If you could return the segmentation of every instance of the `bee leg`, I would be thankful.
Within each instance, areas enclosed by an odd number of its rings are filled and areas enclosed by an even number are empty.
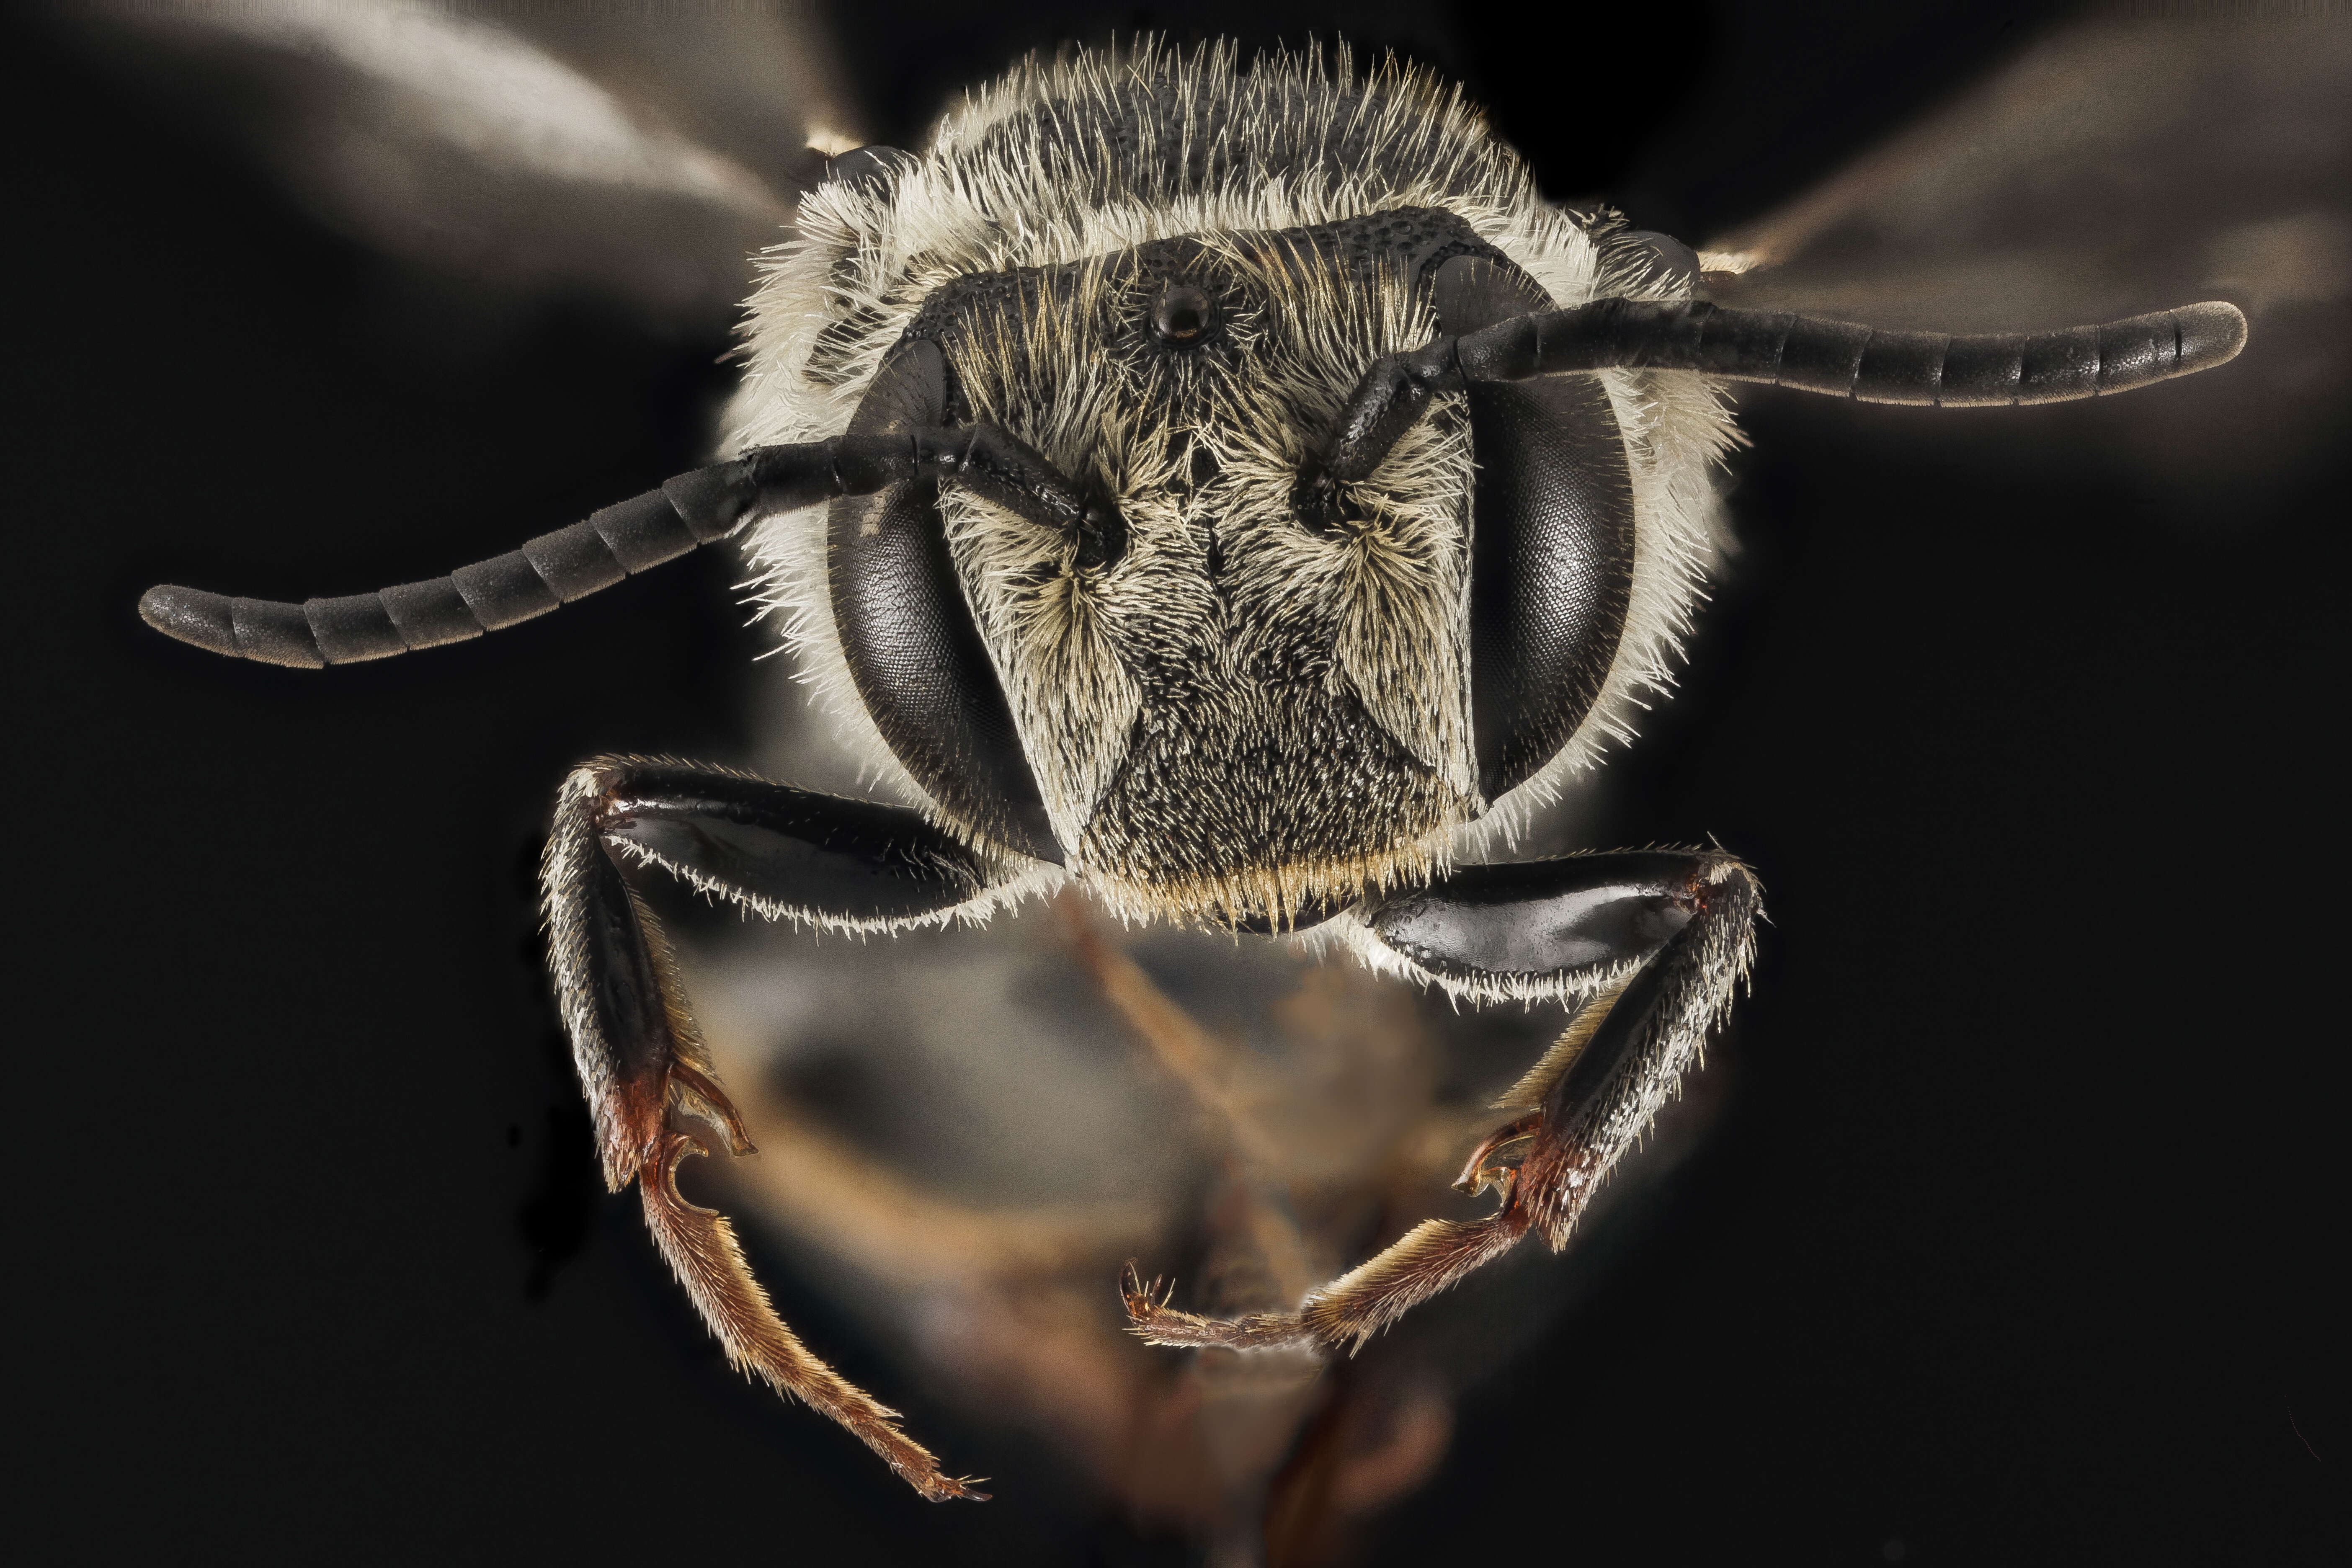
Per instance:
[[[910,811],[820,795],[711,766],[616,756],[578,767],[562,786],[541,873],[553,984],[596,1124],[602,1166],[614,1192],[636,1181],[654,1239],[735,1366],[756,1373],[782,1394],[799,1397],[850,1430],[927,1498],[984,1497],[965,1480],[942,1476],[932,1456],[897,1429],[895,1415],[810,1353],[772,1309],[725,1217],[684,1200],[674,1180],[678,1161],[707,1150],[687,1127],[704,1121],[724,1129],[734,1153],[752,1152],[692,1018],[668,942],[624,867],[656,866],[698,889],[763,914],[856,930],[886,930],[942,914],[984,892],[986,873],[971,851]]]
[[[1637,851],[1465,868],[1428,887],[1390,900],[1360,915],[1362,945],[1419,979],[1472,999],[1555,996],[1577,1007],[1562,1037],[1496,1105],[1525,1113],[1480,1145],[1463,1179],[1502,1194],[1498,1210],[1477,1222],[1426,1220],[1351,1273],[1308,1292],[1298,1311],[1216,1321],[1171,1309],[1165,1290],[1145,1287],[1131,1268],[1121,1290],[1134,1331],[1151,1343],[1250,1348],[1297,1343],[1352,1352],[1411,1310],[1536,1232],[1560,1249],[1594,1192],[1696,1060],[1707,1032],[1721,1018],[1750,962],[1761,891],[1748,868],[1719,851]],[[1500,1162],[1514,1146],[1523,1149],[1514,1167]]]
[[[1517,1163],[1496,1157],[1528,1142],[1542,1125],[1542,1113],[1539,1110],[1527,1114],[1491,1133],[1474,1149],[1453,1184],[1455,1191],[1471,1196],[1491,1186],[1507,1198],[1517,1177]]]

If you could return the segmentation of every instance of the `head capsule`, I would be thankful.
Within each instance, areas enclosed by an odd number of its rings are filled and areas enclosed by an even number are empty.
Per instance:
[[[1100,528],[1049,529],[958,486],[921,483],[831,503],[825,567],[835,626],[856,694],[897,758],[948,816],[980,838],[1066,862],[1135,912],[1284,923],[1428,872],[1447,837],[1560,752],[1600,696],[1626,622],[1635,521],[1623,439],[1606,393],[1592,377],[1571,377],[1446,395],[1361,479],[1316,489],[1318,452],[1356,380],[1381,356],[1551,305],[1544,290],[1450,211],[1407,207],[1319,226],[1170,238],[1067,265],[968,275],[935,289],[890,353],[850,423],[854,433],[984,422],[1034,447],[1092,498]]]

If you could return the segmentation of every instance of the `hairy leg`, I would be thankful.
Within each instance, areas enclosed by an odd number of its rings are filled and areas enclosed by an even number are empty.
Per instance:
[[[653,1238],[731,1361],[845,1426],[927,1498],[982,1497],[967,1480],[944,1477],[931,1454],[898,1431],[894,1413],[812,1355],[776,1314],[724,1216],[684,1200],[675,1183],[679,1161],[708,1151],[690,1129],[699,1121],[723,1130],[735,1154],[753,1152],[697,1031],[667,941],[624,867],[650,865],[760,913],[849,930],[887,930],[942,915],[986,892],[985,870],[972,853],[909,811],[828,797],[701,764],[625,757],[599,759],[574,771],[562,790],[541,876],[554,987],[596,1123],[602,1168],[614,1192],[636,1181]]]
[[[1578,1005],[1562,1037],[1496,1105],[1527,1112],[1488,1138],[1470,1158],[1462,1184],[1500,1192],[1498,1210],[1478,1222],[1425,1221],[1355,1270],[1307,1293],[1297,1310],[1213,1320],[1173,1309],[1169,1288],[1146,1284],[1131,1263],[1121,1286],[1133,1331],[1152,1344],[1244,1348],[1301,1344],[1353,1352],[1372,1335],[1537,1231],[1557,1250],[1565,1245],[1591,1195],[1691,1067],[1749,963],[1761,890],[1746,867],[1721,852],[1639,851],[1470,868],[1363,913],[1354,940],[1369,959],[1475,1000],[1553,996]]]

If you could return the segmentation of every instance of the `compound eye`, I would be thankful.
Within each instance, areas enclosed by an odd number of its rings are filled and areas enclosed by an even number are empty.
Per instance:
[[[1207,331],[1213,314],[1213,304],[1206,293],[1199,288],[1185,284],[1169,285],[1156,303],[1152,316],[1152,331],[1160,341],[1172,346],[1185,346],[1199,342]]]
[[[1606,687],[1630,610],[1636,522],[1625,440],[1606,392],[1593,376],[1567,375],[1512,383],[1473,384],[1467,394],[1477,471],[1473,503],[1470,633],[1472,712],[1482,792],[1491,803],[1534,775],[1567,745]],[[1465,333],[1513,316],[1550,310],[1550,297],[1515,266],[1465,255],[1444,262],[1433,280],[1432,298],[1444,332]]]
[[[900,483],[874,497],[841,497],[830,503],[826,552],[829,598],[842,652],[861,701],[893,753],[952,821],[967,825],[996,842],[1053,862],[1063,859],[1012,711],[962,588],[938,506],[937,481],[926,479]],[[918,340],[877,374],[849,425],[852,434],[882,434],[938,424],[946,411],[945,366],[936,343]]]

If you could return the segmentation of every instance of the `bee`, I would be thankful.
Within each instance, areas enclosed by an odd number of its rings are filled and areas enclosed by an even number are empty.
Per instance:
[[[1142,44],[1021,68],[949,115],[919,153],[870,146],[834,155],[747,304],[746,366],[719,460],[443,578],[297,605],[157,586],[140,604],[150,626],[219,654],[308,669],[389,657],[501,631],[710,543],[737,542],[814,694],[887,798],[847,799],[718,765],[630,754],[588,759],[562,783],[541,872],[551,980],[611,1187],[636,1186],[656,1244],[730,1359],[841,1424],[927,1499],[983,1496],[902,1431],[892,1412],[810,1352],[772,1308],[727,1220],[678,1193],[678,1163],[716,1144],[752,1152],[644,887],[658,878],[807,931],[880,935],[981,922],[1022,901],[1073,890],[1117,918],[1286,940],[1473,1005],[1536,1001],[1564,1010],[1558,1038],[1496,1103],[1510,1117],[1465,1152],[1460,1185],[1496,1196],[1486,1218],[1427,1221],[1286,1309],[1219,1318],[1181,1310],[1132,1267],[1120,1289],[1134,1331],[1153,1344],[1347,1352],[1532,1235],[1562,1247],[1600,1187],[1689,1072],[1749,970],[1764,891],[1732,848],[1657,847],[1512,858],[1513,834],[1666,690],[1718,537],[1717,466],[1738,437],[1723,392],[1737,382],[1932,409],[2045,403],[2113,395],[2226,363],[2246,342],[2244,316],[2217,301],[2052,332],[1898,331],[1709,299],[1744,259],[1553,205],[1465,97],[1415,68]]]

